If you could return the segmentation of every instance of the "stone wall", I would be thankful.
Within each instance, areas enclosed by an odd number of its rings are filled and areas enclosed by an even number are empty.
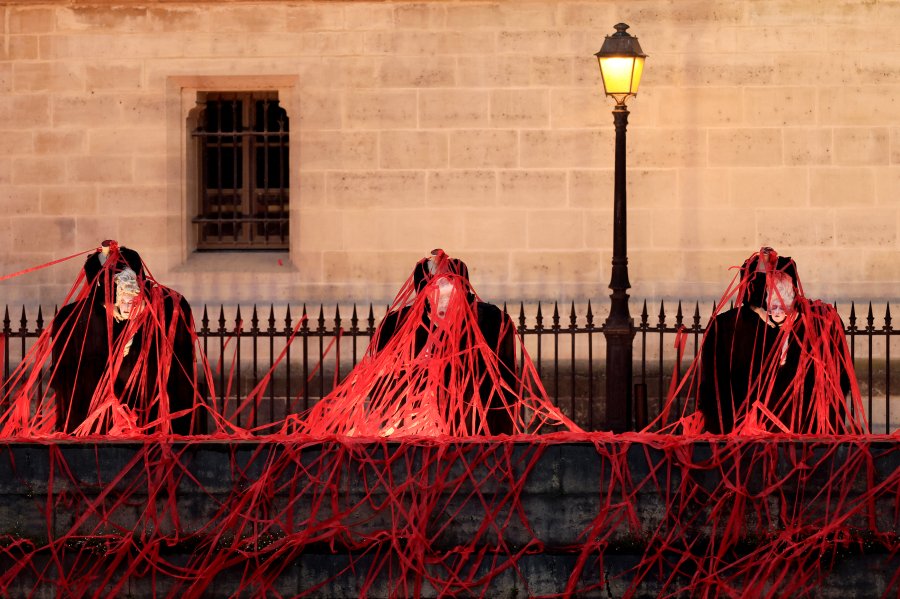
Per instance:
[[[649,56],[639,96],[629,103],[629,249],[633,297],[718,298],[732,275],[727,269],[764,244],[796,257],[807,294],[832,300],[892,297],[900,276],[897,259],[900,188],[900,1],[698,0],[340,2],[50,2],[15,0],[0,8],[3,31],[0,51],[0,274],[8,273],[84,250],[109,237],[139,250],[158,279],[180,289],[194,302],[381,301],[391,298],[415,261],[436,246],[468,261],[476,288],[490,300],[552,299],[603,302],[610,273],[613,163],[612,103],[602,95],[595,53],[616,22],[627,22]],[[188,119],[199,91],[276,89],[292,121],[291,249],[288,254],[196,255],[190,221],[196,210]],[[77,271],[79,259],[2,283],[5,302],[60,304]]]
[[[363,442],[359,440],[207,441],[177,442],[110,440],[15,442],[0,444],[0,588],[12,596],[52,597],[83,592],[129,597],[170,596],[226,597],[267,592],[314,597],[481,596],[508,598],[542,596],[607,597],[712,596],[806,596],[829,598],[895,596],[898,589],[898,446],[889,438],[699,440],[639,435],[620,437],[598,434],[576,442],[467,439]]]

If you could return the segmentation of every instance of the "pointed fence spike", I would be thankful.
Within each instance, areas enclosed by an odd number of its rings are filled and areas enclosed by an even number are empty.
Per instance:
[[[592,311],[592,306],[590,298],[588,301],[587,308],[586,318],[588,327],[593,327],[593,319],[594,315]]]
[[[661,299],[660,307],[660,311],[658,315],[659,321],[658,326],[663,327],[665,323],[666,317],[664,303]]]
[[[302,308],[302,319],[303,321],[301,326],[301,330],[305,332],[309,332],[309,320],[307,306],[304,301]]]
[[[291,330],[293,329],[292,322],[290,304],[288,304],[286,310],[285,322],[285,326],[287,330]]]
[[[683,322],[682,302],[679,300],[677,308],[676,317],[676,326],[681,326]]]
[[[693,320],[695,328],[699,328],[701,323],[701,318],[699,306],[699,300],[695,304],[695,310],[693,316]]]
[[[570,317],[570,328],[574,330],[577,326],[577,319],[575,309],[574,302],[573,300],[571,304]]]
[[[44,322],[43,320],[42,309],[40,305],[39,307],[36,321],[37,329],[39,331],[43,329]]]
[[[519,325],[519,330],[524,330],[526,326],[526,318],[524,310],[524,302],[520,301]]]

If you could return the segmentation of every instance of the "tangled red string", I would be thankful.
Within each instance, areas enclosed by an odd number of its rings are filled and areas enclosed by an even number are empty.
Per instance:
[[[749,384],[754,400],[738,406],[735,435],[702,435],[696,408],[703,358],[672,396],[656,431],[618,435],[582,432],[551,403],[504,313],[479,301],[463,272],[442,260],[423,280],[410,276],[361,363],[319,404],[272,427],[254,430],[236,425],[272,381],[270,372],[243,403],[227,414],[181,298],[145,273],[139,310],[123,323],[113,319],[115,247],[97,278],[76,284],[69,324],[93,310],[100,315],[102,362],[76,362],[75,378],[97,376],[85,417],[71,435],[59,431],[56,392],[43,384],[42,367],[59,377],[67,347],[83,358],[94,339],[62,320],[39,338],[4,390],[0,453],[0,489],[7,499],[6,528],[0,531],[0,592],[15,596],[232,596],[489,597],[505,595],[560,597],[607,596],[807,596],[823,585],[839,586],[842,564],[857,554],[881,577],[877,595],[900,594],[900,454],[894,437],[867,435],[854,380],[849,411],[838,397],[842,373],[853,372],[836,332],[836,315],[825,305],[801,300],[794,324],[761,341],[778,349]],[[781,386],[776,372],[786,346],[804,375]],[[187,406],[173,409],[177,381],[191,381]],[[185,330],[197,362],[179,359]],[[780,431],[800,423],[814,427],[815,436]],[[177,436],[180,425],[195,433],[202,422],[206,435]],[[674,408],[679,397],[691,400],[682,412]]]

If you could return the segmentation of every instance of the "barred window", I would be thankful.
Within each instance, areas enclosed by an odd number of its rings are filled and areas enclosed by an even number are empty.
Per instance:
[[[198,96],[199,117],[193,134],[198,150],[198,214],[193,220],[197,227],[197,250],[288,250],[289,212],[289,130],[287,113],[279,104],[277,91],[264,92],[201,92]]]

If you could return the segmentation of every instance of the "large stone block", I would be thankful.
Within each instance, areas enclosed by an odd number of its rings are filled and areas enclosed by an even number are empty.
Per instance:
[[[832,210],[793,208],[789,204],[779,208],[767,208],[755,210],[758,234],[758,246],[771,246],[777,250],[807,246],[816,247],[832,247],[835,242],[835,227],[838,220]]]
[[[789,166],[798,165],[824,165],[831,164],[834,154],[833,130],[829,128],[814,128],[810,127],[802,128],[787,127],[783,131],[784,153],[784,163]]]
[[[890,161],[890,132],[888,128],[856,128],[838,127],[833,130],[834,140],[834,163],[842,165],[887,165]]]
[[[567,172],[559,170],[501,170],[499,174],[498,189],[498,204],[508,210],[522,211],[527,208],[550,208],[570,205],[568,200],[567,179]]]
[[[5,15],[8,25],[8,31],[19,33],[49,33],[57,30],[57,12],[53,7],[39,6],[9,6],[6,10]]]
[[[424,89],[419,91],[418,101],[419,117],[419,127],[431,129],[435,128],[468,129],[487,126],[489,119],[490,96],[488,91],[468,89]]]
[[[528,87],[531,82],[531,67],[528,60],[524,60],[521,56],[501,54],[492,54],[481,56],[460,56],[457,61],[457,87]]]
[[[658,248],[710,247],[721,248],[752,248],[756,247],[756,224],[753,220],[746,218],[746,208],[725,208],[696,210],[687,208],[669,219],[653,220],[653,247]]]
[[[511,130],[461,130],[452,132],[450,136],[450,165],[454,168],[509,168],[518,166],[519,152],[519,145],[518,132]]]
[[[86,66],[84,78],[85,86],[88,90],[132,90],[139,89],[143,82],[143,67],[141,63],[127,62],[116,63],[112,62],[103,64],[90,64]]]
[[[0,98],[0,129],[33,129],[46,128],[51,122],[50,99],[44,95],[7,95]]]
[[[74,243],[76,219],[69,217],[41,216],[23,216],[11,218],[12,232],[12,244],[17,252],[46,252],[48,248],[53,248],[63,251],[74,249]]]
[[[381,61],[378,72],[378,82],[382,87],[391,88],[411,88],[448,87],[456,85],[456,60],[453,56],[391,56],[389,60]]]
[[[707,155],[712,154],[711,143],[707,141],[718,129],[708,131],[694,128],[636,128],[628,132],[628,150],[627,161],[634,165],[651,165],[662,168],[669,167],[703,167],[711,164]],[[610,131],[608,140],[610,153],[613,149],[614,133]],[[608,162],[598,163],[602,165],[613,164],[613,157],[611,153]]]
[[[610,107],[605,96],[595,88],[588,88],[566,89],[551,89],[550,100],[550,119],[553,129],[574,129],[595,128],[612,124],[613,118],[610,112]]]
[[[345,112],[344,121],[346,127],[367,129],[416,128],[417,100],[415,91],[394,91],[390,90],[378,91],[359,90],[346,95],[344,99]]]
[[[870,208],[863,212],[852,209],[842,209],[836,210],[835,221],[836,239],[838,247],[854,248],[861,247],[888,248],[896,248],[898,229],[898,211],[894,208]]]
[[[742,90],[737,87],[710,87],[664,87],[657,89],[650,88],[653,95],[657,97],[657,121],[661,126],[688,128],[731,125],[739,124],[742,119]],[[633,120],[644,125],[643,111],[636,110]]]
[[[900,168],[894,166],[877,169],[875,173],[875,195],[877,204],[896,206],[900,203],[900,196],[897,192],[900,187]]]
[[[531,59],[531,84],[538,86],[561,87],[568,87],[575,83],[575,59],[571,57],[557,56],[533,56]]]
[[[815,125],[817,116],[815,88],[809,87],[744,87],[743,92],[744,120],[747,125],[758,127],[769,127],[779,125],[790,127]]]
[[[335,93],[323,90],[303,88],[299,96],[299,114],[288,114],[289,118],[297,119],[305,131],[321,129],[328,130],[340,129],[342,125],[342,106],[339,98],[335,98]]]
[[[16,185],[54,184],[63,183],[66,179],[66,165],[57,157],[29,157],[25,158],[13,158],[12,163],[13,168],[12,175],[12,183]]]
[[[428,204],[448,209],[456,207],[483,207],[495,204],[497,195],[497,175],[495,171],[481,170],[442,170],[428,173],[427,194]]]
[[[446,26],[447,12],[446,7],[440,4],[430,3],[406,3],[395,6],[394,17],[395,26],[400,29],[442,29]]]
[[[709,153],[708,160],[710,166],[734,166],[738,167],[755,166],[779,166],[783,164],[783,146],[782,133],[780,129],[772,128],[748,129],[715,129],[709,131]]]
[[[76,63],[56,62],[15,62],[13,69],[12,81],[13,85],[13,91],[22,93],[67,91],[73,89],[79,89],[85,85],[85,67]]]
[[[34,132],[26,130],[20,130],[18,131],[4,131],[0,136],[0,155],[8,156],[19,155],[30,155],[35,153],[35,149]]]
[[[447,132],[405,131],[384,131],[379,134],[379,146],[380,152],[379,167],[387,169],[427,169],[446,168],[448,164],[449,141]]]
[[[605,167],[613,164],[614,142],[614,134],[610,131],[570,130],[530,131],[526,130],[521,133],[521,151],[520,162],[522,168],[592,168]]]
[[[68,185],[64,186],[45,186],[40,189],[40,213],[45,215],[60,216],[80,216],[97,214],[98,208],[97,190],[92,186],[88,185],[78,186]],[[133,206],[137,208],[142,204],[129,204],[129,208]]]
[[[853,206],[862,207],[875,203],[875,195],[874,172],[870,169],[862,167],[818,167],[810,169],[810,204],[815,207],[848,207]]]
[[[397,31],[372,33],[366,36],[366,53],[396,56],[419,55],[444,55],[489,54],[495,52],[495,34],[486,32],[456,31],[435,31]]]
[[[735,168],[730,170],[731,197],[733,206],[744,209],[759,207],[784,208],[810,205],[810,187],[807,169],[796,168]]]
[[[544,292],[550,292],[551,287],[561,282],[579,279],[598,280],[602,279],[601,275],[604,271],[595,251],[535,251],[512,253],[511,258],[511,279],[531,283],[540,283],[545,285]]]
[[[550,107],[549,94],[548,90],[532,89],[499,89],[493,91],[490,96],[490,104],[491,126],[505,128],[547,128],[550,123]]]
[[[287,31],[336,30],[343,28],[343,8],[333,4],[309,4],[288,5],[284,7],[285,15],[285,27]]]
[[[295,142],[299,138],[300,167],[302,173],[308,170],[363,169],[373,169],[378,167],[378,133],[366,131],[313,131],[295,132]]]
[[[420,204],[425,195],[425,173],[417,171],[332,171],[327,174],[327,201],[329,205],[339,208],[408,207]]]
[[[7,35],[7,42],[0,50],[0,56],[5,60],[37,60],[40,56],[40,41],[41,37],[37,35]],[[10,91],[12,87],[12,77],[13,63],[4,64],[2,71],[3,75],[0,76],[1,90]]]
[[[468,210],[463,213],[465,226],[461,247],[469,248],[474,251],[495,250],[522,251],[528,247],[528,237],[526,223],[526,214],[522,211]]]
[[[900,88],[895,85],[863,85],[848,87],[823,87],[818,90],[818,99],[821,124],[852,126],[870,126],[881,127],[900,123],[900,113],[897,109],[896,102]]]
[[[531,210],[527,212],[528,220],[528,249],[533,250],[541,250],[545,249],[556,250],[571,248],[577,250],[585,246],[583,225],[584,213],[580,210]]]
[[[81,157],[68,157],[65,163],[66,171],[66,180],[76,183],[94,183],[117,184],[128,183],[134,181],[135,159],[131,157],[111,154]]]

